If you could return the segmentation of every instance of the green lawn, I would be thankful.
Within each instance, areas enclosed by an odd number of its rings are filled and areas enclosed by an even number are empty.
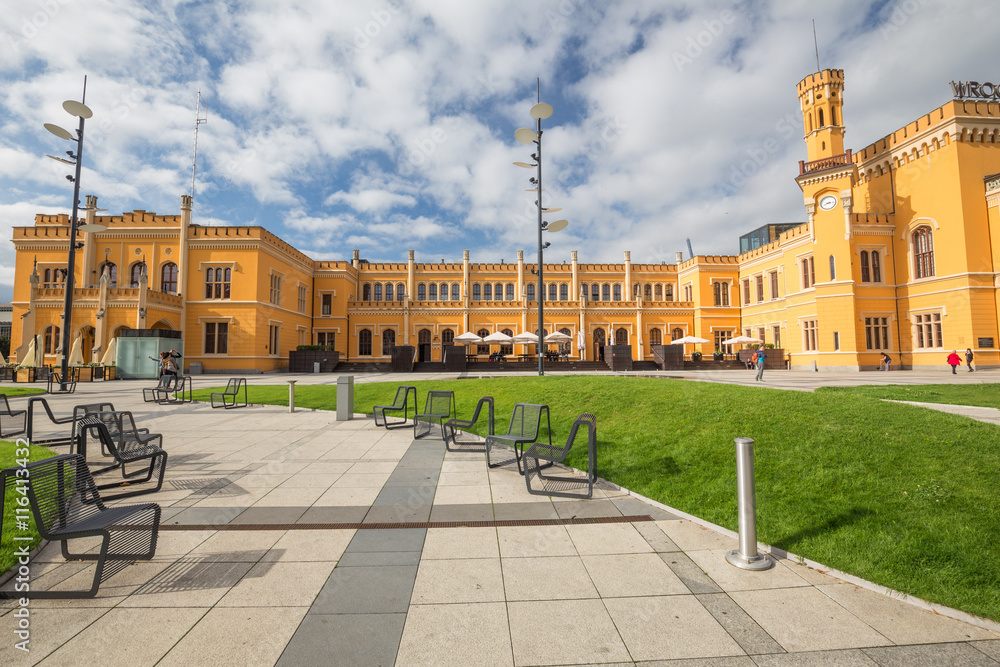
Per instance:
[[[46,389],[27,386],[5,385],[0,390],[0,395],[6,395],[8,399],[16,397],[33,395],[46,393]]]
[[[15,528],[14,523],[15,515],[14,511],[19,495],[11,488],[7,493],[4,501],[3,512],[2,541],[0,541],[0,573],[6,572],[15,561],[13,535],[19,535],[24,536],[24,532]],[[15,457],[16,443],[7,441],[0,441],[0,470],[16,466]],[[32,445],[29,449],[29,458],[33,461],[56,455],[58,453],[46,448]],[[32,541],[29,543],[32,548],[41,540],[34,528],[34,522],[30,520]],[[18,542],[16,546],[20,547],[25,542]]]
[[[873,398],[934,403],[1000,408],[1000,384],[974,381],[975,374],[966,373],[969,377],[969,382],[959,385],[869,385],[854,387],[834,387],[818,388],[816,392],[827,392],[869,397]]]
[[[469,415],[480,395],[495,396],[499,428],[503,428],[515,401],[549,403],[556,439],[565,438],[576,413],[589,411],[598,415],[598,475],[636,492],[731,529],[737,529],[734,437],[755,438],[759,540],[900,591],[1000,621],[1000,524],[1000,452],[998,427],[913,406],[880,401],[862,392],[841,391],[801,392],[648,378],[549,376],[414,382],[422,401],[427,389],[454,389],[460,415]],[[392,402],[396,384],[355,384],[355,412],[371,412],[371,405]],[[335,386],[304,386],[296,389],[297,406],[335,409]],[[287,404],[287,386],[249,388],[252,403]],[[584,468],[585,451],[573,454],[569,463]]]

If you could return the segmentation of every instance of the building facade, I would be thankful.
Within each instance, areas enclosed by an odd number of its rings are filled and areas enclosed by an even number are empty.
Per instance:
[[[537,329],[537,298],[544,298],[544,331],[570,334],[572,355],[594,361],[607,343],[631,346],[633,359],[649,360],[654,346],[689,334],[711,341],[693,348],[708,354],[739,333],[785,349],[790,366],[872,370],[886,351],[901,368],[940,367],[950,350],[972,348],[981,366],[999,364],[1000,314],[1000,103],[956,98],[859,151],[844,148],[844,76],[841,70],[822,70],[797,85],[807,150],[796,180],[803,192],[806,222],[765,225],[743,237],[738,255],[661,258],[660,263],[633,264],[627,251],[619,264],[581,264],[574,250],[568,263],[545,264],[543,294],[537,294],[536,267],[519,251],[515,263],[473,263],[467,250],[459,263],[418,263],[412,250],[404,263],[370,263],[354,252],[351,261],[315,261],[261,227],[192,225],[190,197],[182,197],[179,216],[137,210],[120,216],[96,216],[97,197],[87,197],[87,221],[107,226],[107,232],[77,234],[83,253],[76,267],[71,339],[82,338],[85,361],[99,360],[123,327],[182,330],[186,360],[216,371],[268,371],[286,367],[289,350],[305,344],[333,346],[345,361],[388,361],[394,345],[412,345],[422,361],[440,361],[443,347],[462,332],[516,334]],[[58,364],[69,234],[69,217],[37,215],[33,226],[15,227],[16,271],[13,303],[12,356],[22,358],[33,336],[47,363]],[[505,353],[531,353],[532,346],[510,346]]]

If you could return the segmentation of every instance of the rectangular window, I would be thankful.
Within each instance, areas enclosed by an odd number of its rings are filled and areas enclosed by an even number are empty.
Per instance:
[[[685,301],[689,302],[693,301],[692,286],[689,284],[684,286],[684,293]]]
[[[270,302],[271,304],[280,306],[281,302],[281,276],[277,274],[272,274],[270,277]]]
[[[279,351],[279,337],[280,325],[270,325],[269,342],[269,353],[272,355],[278,355]]]
[[[814,286],[815,282],[814,266],[813,257],[808,257],[803,259],[801,263],[802,273],[802,288],[807,289]]]
[[[839,352],[840,348],[840,339],[839,332],[833,332],[834,350]]]
[[[231,268],[225,267],[211,267],[206,269],[205,274],[205,299],[226,299],[230,298],[230,290]]]
[[[721,344],[722,342],[733,338],[733,332],[729,330],[716,330],[714,333],[714,342],[715,350],[725,351],[728,347]]]
[[[750,305],[750,279],[744,279],[743,284],[743,305]]]
[[[775,300],[779,298],[778,285],[778,271],[774,271],[770,273],[770,279],[771,299]]]
[[[302,313],[306,313],[307,301],[307,287],[300,285],[298,288],[298,312]]]
[[[330,316],[332,313],[332,294],[323,294],[321,297],[321,315],[326,316]]]
[[[759,303],[764,301],[764,283],[762,275],[757,275],[755,279],[757,296],[757,302]]]
[[[761,326],[762,327],[758,327],[757,336],[758,339],[762,341],[762,343],[765,342],[765,327]]]
[[[781,329],[779,325],[772,326],[772,341],[776,349],[777,348],[781,348]]]
[[[228,323],[222,322],[207,322],[205,326],[204,354],[228,354]]]
[[[818,349],[817,344],[817,320],[802,321],[803,341],[803,347],[805,351],[815,351]]]
[[[672,284],[668,284],[665,288],[665,297],[666,301],[672,302],[674,299],[674,289]]]
[[[317,332],[316,337],[316,345],[328,346],[332,347],[335,346],[335,332]]]
[[[889,342],[889,317],[867,317],[864,319],[865,327],[866,349],[871,350],[885,350],[890,349]]]
[[[916,333],[916,339],[915,343],[917,348],[939,348],[943,347],[941,317],[941,313],[928,313],[915,315]]]

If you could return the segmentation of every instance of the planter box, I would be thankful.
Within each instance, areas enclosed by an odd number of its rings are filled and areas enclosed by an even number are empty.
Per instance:
[[[15,381],[17,382],[28,383],[36,381],[36,368],[32,367],[16,369]]]
[[[94,367],[89,366],[72,367],[72,374],[77,382],[91,382],[94,378]]]
[[[0,381],[14,381],[15,377],[15,369],[12,367],[0,367]]]
[[[108,380],[116,380],[116,366],[104,366],[103,369],[103,379]]]

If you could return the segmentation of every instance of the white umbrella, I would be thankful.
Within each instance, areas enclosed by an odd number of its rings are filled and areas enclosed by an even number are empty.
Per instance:
[[[102,365],[110,365],[116,362],[116,346],[117,338],[112,338],[109,342],[107,350],[103,356],[101,361]]]
[[[583,330],[579,330],[577,337],[577,347],[578,351],[582,351],[585,347],[586,343],[586,338]]]
[[[467,345],[481,343],[483,339],[479,336],[470,332],[467,332],[458,336],[454,337],[453,342],[464,345]]]
[[[23,359],[18,359],[18,364],[23,367],[31,367],[36,366],[37,362],[36,357],[35,338],[33,335],[29,342],[28,347]]]
[[[545,336],[544,341],[546,343],[566,343],[572,341],[572,337],[562,332],[557,331]]]
[[[481,340],[486,343],[509,344],[513,341],[512,337],[501,332],[496,332],[489,335]]]
[[[524,344],[538,344],[538,337],[534,334],[530,332],[523,332],[523,333],[516,335],[512,340],[513,343]]]
[[[748,344],[761,343],[762,341],[758,339],[745,336],[741,335],[720,343],[723,345]]]
[[[84,361],[82,351],[82,338],[77,336],[72,345],[68,361],[69,366],[80,366],[84,365]]]
[[[694,336],[686,336],[673,340],[670,344],[702,344],[711,342],[709,340]]]

